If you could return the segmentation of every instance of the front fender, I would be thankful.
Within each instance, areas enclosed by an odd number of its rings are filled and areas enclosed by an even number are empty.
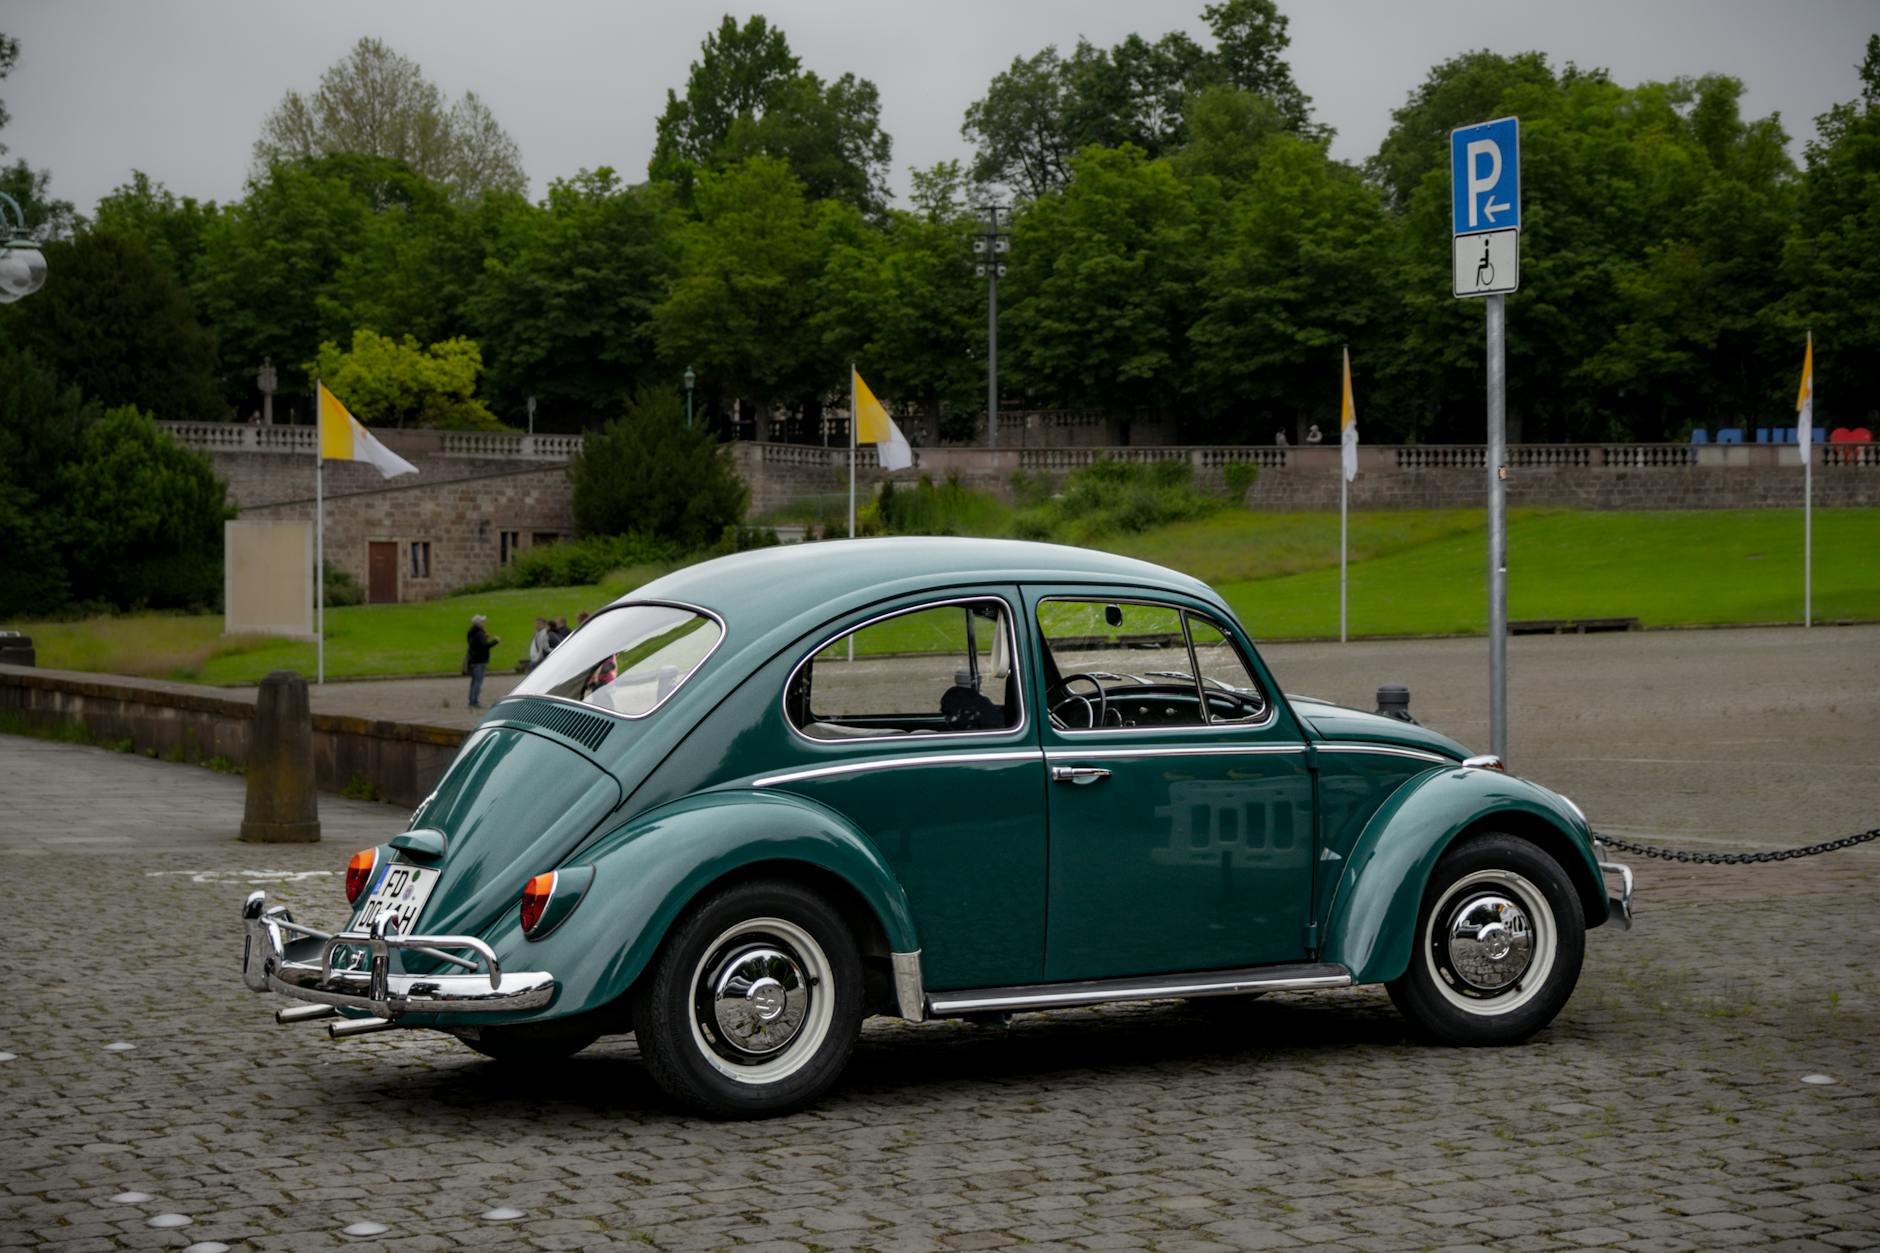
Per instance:
[[[684,908],[714,881],[760,863],[795,863],[834,876],[852,888],[878,920],[892,952],[915,952],[919,947],[911,912],[898,881],[869,839],[835,812],[800,797],[772,791],[726,791],[697,794],[634,817],[573,856],[570,863],[594,867],[595,879],[567,920],[539,942],[522,937],[518,913],[511,911],[488,938],[504,959],[553,973],[560,987],[551,1015],[557,1017],[601,1008],[625,993],[647,966],[667,932]]]
[[[1357,983],[1387,982],[1401,976],[1408,966],[1424,891],[1438,859],[1457,838],[1480,826],[1533,840],[1560,863],[1580,896],[1587,926],[1598,926],[1607,919],[1607,899],[1586,824],[1560,796],[1518,777],[1487,769],[1441,767],[1407,780],[1369,820],[1346,861],[1329,912],[1324,959],[1347,966]]]

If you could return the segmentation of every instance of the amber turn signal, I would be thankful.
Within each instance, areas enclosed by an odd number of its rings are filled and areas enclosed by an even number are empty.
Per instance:
[[[376,847],[356,852],[350,860],[346,873],[345,890],[349,904],[355,904],[370,883],[378,860],[378,853]]]
[[[531,934],[541,922],[555,887],[557,873],[552,871],[533,876],[524,886],[521,908],[521,924],[525,935]]]

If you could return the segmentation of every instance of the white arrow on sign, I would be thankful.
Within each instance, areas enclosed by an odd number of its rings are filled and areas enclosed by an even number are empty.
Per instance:
[[[1508,210],[1513,206],[1507,202],[1496,201],[1491,198],[1482,208],[1482,213],[1491,224],[1495,222],[1499,213]]]

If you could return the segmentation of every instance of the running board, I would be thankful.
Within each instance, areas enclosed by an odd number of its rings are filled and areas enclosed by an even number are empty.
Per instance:
[[[1344,966],[1327,963],[1299,964],[1089,981],[959,990],[930,994],[926,1002],[929,1016],[941,1017],[986,1013],[1031,1011],[1111,1002],[1232,995],[1266,991],[1294,991],[1346,987],[1354,981]]]

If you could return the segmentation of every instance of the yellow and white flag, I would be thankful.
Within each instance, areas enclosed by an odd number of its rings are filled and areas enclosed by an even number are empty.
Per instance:
[[[889,470],[907,468],[912,465],[911,449],[904,435],[856,371],[852,370],[853,391],[855,402],[855,439],[858,444],[877,444],[881,468]]]
[[[1357,450],[1359,435],[1354,403],[1348,347],[1344,352],[1343,375],[1343,387],[1340,430],[1341,434],[1341,457],[1344,476],[1347,482],[1352,481],[1357,473]]]
[[[386,478],[418,472],[417,468],[393,452],[373,436],[322,383],[317,385],[318,405],[318,436],[321,459],[361,461],[373,465]]]
[[[1797,403],[1798,416],[1797,441],[1806,451],[1812,443],[1813,382],[1812,377],[1812,331],[1808,337],[1804,366]],[[1805,450],[1804,459],[1808,456]]]

